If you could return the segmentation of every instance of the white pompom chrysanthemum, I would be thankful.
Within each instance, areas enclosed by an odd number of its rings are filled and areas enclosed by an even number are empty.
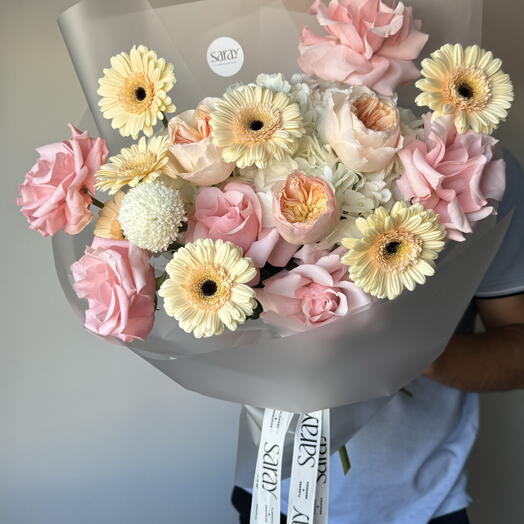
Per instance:
[[[125,235],[129,242],[141,248],[155,253],[165,251],[169,245],[177,239],[179,230],[182,224],[186,220],[182,198],[177,190],[155,181],[147,184],[143,183],[132,189],[127,193],[122,203],[119,214],[119,220]]]

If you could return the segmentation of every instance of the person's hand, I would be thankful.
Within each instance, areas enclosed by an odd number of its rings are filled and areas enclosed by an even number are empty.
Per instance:
[[[423,372],[423,376],[441,383],[466,391],[495,391],[515,389],[524,389],[524,293],[513,296],[493,299],[477,299],[477,306],[486,331],[482,333],[469,335],[454,335],[441,355]]]

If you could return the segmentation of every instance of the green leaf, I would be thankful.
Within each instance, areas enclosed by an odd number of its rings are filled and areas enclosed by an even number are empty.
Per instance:
[[[260,315],[263,311],[263,308],[261,304],[257,300],[257,305],[252,314],[248,317],[247,318],[251,320],[255,320],[259,319]]]
[[[412,392],[405,388],[402,388],[398,391],[401,393],[405,395],[410,398],[413,398],[414,396]]]
[[[349,471],[351,468],[351,464],[349,458],[349,456],[347,450],[346,445],[343,445],[338,451],[342,464],[344,475],[347,475]]]
[[[159,290],[161,286],[167,278],[168,274],[165,272],[159,276],[155,278],[156,286],[156,291],[158,291]]]

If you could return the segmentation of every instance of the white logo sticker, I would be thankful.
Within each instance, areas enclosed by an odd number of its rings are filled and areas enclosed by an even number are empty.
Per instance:
[[[207,59],[210,69],[216,74],[223,77],[230,77],[236,75],[242,68],[244,61],[244,53],[241,45],[235,39],[228,37],[220,37],[213,41],[209,46],[207,52]]]

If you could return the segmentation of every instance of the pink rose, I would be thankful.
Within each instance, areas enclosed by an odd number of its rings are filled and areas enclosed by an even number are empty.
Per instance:
[[[472,233],[473,223],[486,217],[494,212],[494,208],[488,204],[488,199],[501,200],[505,190],[505,162],[501,159],[494,159],[494,147],[497,142],[493,137],[469,131],[464,134],[458,134],[453,122],[453,115],[443,116],[431,122],[431,115],[427,113],[424,117],[425,129],[425,137],[423,141],[417,140],[412,141],[398,154],[404,166],[404,172],[397,183],[403,197],[421,203],[428,209],[433,209],[440,215],[442,224],[447,227],[449,238],[458,241],[465,240],[463,233]]]
[[[273,216],[278,231],[287,242],[297,245],[314,243],[322,239],[334,229],[339,220],[339,212],[335,196],[335,191],[330,183],[320,178],[311,177],[302,172],[298,171],[288,176],[286,180],[275,184],[273,190]]]
[[[309,12],[317,16],[319,23],[327,29],[329,36],[318,36],[306,27],[301,35],[299,66],[308,74],[332,82],[341,82],[352,85],[365,85],[384,95],[391,96],[398,85],[419,78],[420,73],[413,62],[417,57],[425,44],[429,36],[420,32],[420,21],[412,19],[412,10],[401,2],[393,9],[380,0],[331,0],[327,7],[319,0],[315,0]]]
[[[130,244],[125,240],[113,240],[95,237],[91,247],[86,247],[84,256],[71,266],[75,290],[78,296],[88,300],[89,306],[85,318],[85,327],[96,334],[103,336],[114,336],[125,342],[130,342],[136,339],[144,340],[152,329],[154,321],[156,283],[147,252]]]
[[[170,149],[170,159],[167,167],[171,173],[199,186],[210,186],[224,181],[230,176],[235,167],[234,163],[223,162],[221,149],[214,145],[211,138],[210,112],[214,105],[215,99],[207,98],[194,110],[187,111],[171,119],[169,123],[168,130],[172,145]]]
[[[348,268],[341,263],[340,258],[342,251],[340,249],[330,254],[321,256],[313,263],[305,263],[289,271],[285,270],[263,282],[264,287],[257,290],[257,298],[262,305],[264,311],[261,316],[267,321],[298,330],[321,326],[344,316],[371,303],[372,298],[361,290],[349,279]]]
[[[188,229],[185,236],[185,242],[193,242],[197,239],[202,238],[220,239],[231,242],[243,249],[245,255],[252,258],[256,267],[262,267],[268,262],[278,267],[285,266],[298,248],[284,241],[276,229],[268,227],[263,227],[263,215],[261,203],[255,191],[250,185],[237,182],[230,182],[222,189],[214,187],[202,187],[196,198],[193,210],[188,219]]]
[[[95,195],[95,172],[107,161],[108,153],[106,142],[102,138],[93,139],[87,132],[82,132],[70,124],[72,136],[70,140],[44,146],[37,149],[39,157],[36,163],[26,175],[24,183],[19,186],[20,197],[17,199],[17,203],[28,220],[31,229],[39,231],[43,236],[53,235],[63,228],[68,234],[77,234],[94,218],[89,208],[92,201],[86,190]]]
[[[201,189],[195,201],[194,209],[188,220],[188,230],[186,236],[186,241],[193,242],[197,239],[202,238],[220,239],[231,242],[240,247],[246,252],[258,236],[261,229],[262,212],[260,203],[254,189],[247,184],[232,182],[225,186],[223,190],[215,187],[206,187]]]

